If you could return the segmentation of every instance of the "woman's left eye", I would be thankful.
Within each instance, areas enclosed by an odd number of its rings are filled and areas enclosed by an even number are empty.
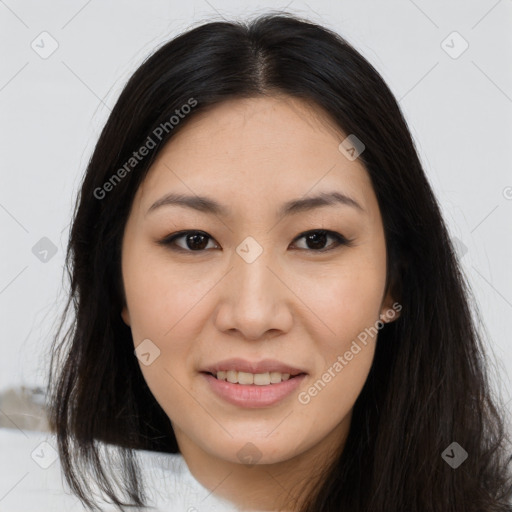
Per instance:
[[[161,245],[168,246],[173,250],[189,252],[201,252],[208,248],[208,240],[215,240],[206,233],[202,231],[192,231],[188,230],[170,235],[158,242]],[[327,230],[311,230],[298,236],[294,241],[295,242],[303,238],[308,246],[301,249],[309,250],[315,252],[325,252],[333,249],[341,245],[350,246],[352,241],[347,239],[339,233]],[[325,248],[325,243],[330,238],[335,241]],[[184,239],[184,246],[177,244],[177,240]]]
[[[298,236],[295,240],[305,238],[307,244],[312,244],[313,247],[306,247],[307,250],[312,250],[316,252],[325,252],[331,250],[341,245],[350,246],[352,241],[347,239],[342,235],[336,232],[325,230],[312,230]],[[334,243],[326,248],[323,246],[328,238],[334,239]],[[317,248],[322,245],[322,248]]]

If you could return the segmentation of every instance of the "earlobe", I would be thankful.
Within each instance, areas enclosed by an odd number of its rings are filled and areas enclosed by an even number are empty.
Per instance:
[[[130,327],[130,319],[127,307],[128,306],[124,306],[121,312],[121,316],[125,324]]]
[[[395,301],[390,297],[385,300],[380,313],[380,320],[385,323],[390,323],[396,320],[400,317],[400,313],[402,308],[402,306],[399,302]]]
[[[380,316],[380,320],[385,324],[390,323],[398,319],[400,315],[399,311],[393,308],[388,308],[382,312]]]

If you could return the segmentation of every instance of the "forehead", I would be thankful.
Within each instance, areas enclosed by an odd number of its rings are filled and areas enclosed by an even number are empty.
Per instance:
[[[159,156],[164,157],[166,153],[176,153],[182,150],[196,149],[194,156],[207,158],[211,156],[229,158],[250,157],[251,161],[269,159],[277,154],[289,153],[291,149],[297,156],[309,154],[313,148],[318,153],[325,151],[328,146],[337,151],[338,142],[346,137],[325,112],[319,108],[296,98],[287,96],[261,97],[232,99],[213,106],[192,116],[185,126],[172,138]]]
[[[239,198],[247,207],[256,202],[282,202],[283,197],[296,198],[331,188],[341,191],[367,205],[375,200],[367,171],[359,160],[350,160],[338,148],[347,135],[319,108],[292,97],[279,96],[229,100],[196,114],[163,148],[148,173],[138,193],[147,210],[152,202],[169,191],[217,197],[220,202],[231,203]]]

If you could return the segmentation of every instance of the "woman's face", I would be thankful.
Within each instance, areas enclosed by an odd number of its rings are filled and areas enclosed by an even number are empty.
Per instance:
[[[357,158],[339,149],[344,136],[318,111],[293,98],[258,98],[230,100],[193,119],[162,150],[136,194],[123,237],[122,271],[127,302],[121,317],[131,328],[141,371],[153,395],[169,417],[182,452],[191,463],[204,459],[235,463],[275,464],[324,449],[329,454],[347,435],[353,406],[367,377],[374,356],[376,323],[383,314],[391,320],[393,299],[385,294],[386,270],[385,239],[378,204],[366,170]],[[230,369],[229,378],[243,383],[224,382],[205,372]],[[282,373],[303,374],[282,381]],[[189,232],[171,242],[170,234]],[[246,361],[242,362],[222,363],[233,358]],[[339,243],[336,233],[350,242]],[[245,384],[255,375],[257,384]],[[183,198],[173,202],[170,194]]]

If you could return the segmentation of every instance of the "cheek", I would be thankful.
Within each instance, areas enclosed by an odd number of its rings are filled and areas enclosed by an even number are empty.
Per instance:
[[[385,283],[385,270],[381,264],[371,266],[360,262],[356,264],[349,264],[327,271],[321,276],[316,276],[311,280],[307,295],[307,304],[311,304],[311,308],[326,326],[337,344],[341,341],[346,341],[356,336],[367,327],[373,326],[379,318],[380,310]]]
[[[190,327],[199,323],[189,321],[200,310],[201,300],[216,283],[211,274],[201,275],[196,269],[192,274],[187,267],[169,263],[166,257],[153,249],[153,253],[141,251],[128,256],[124,264],[124,276],[125,288],[133,336],[136,343],[140,339],[153,337],[162,340],[167,339],[186,324]]]
[[[312,379],[304,390],[300,392],[297,398],[301,408],[301,413],[305,419],[314,416],[316,425],[323,425],[326,431],[334,428],[347,418],[363,388],[366,381],[372,364],[375,344],[369,342],[367,345],[359,344],[358,348],[354,346],[346,351],[341,350],[335,351],[327,359],[324,369]],[[346,357],[350,354],[350,360]]]
[[[195,362],[194,357],[197,347],[192,341],[200,338],[205,315],[204,304],[204,297],[214,284],[211,277],[198,278],[189,273],[169,270],[172,266],[154,262],[150,264],[146,261],[131,273],[126,289],[134,346],[136,347],[144,340],[149,339],[156,347],[158,355],[150,365],[145,365],[139,358],[139,365],[145,381],[156,400],[172,420],[179,416],[201,419],[201,408],[197,408],[191,396],[188,384]]]
[[[367,379],[374,357],[380,305],[384,282],[378,274],[352,272],[341,277],[336,281],[316,281],[315,288],[311,290],[317,295],[314,302],[316,314],[328,328],[320,327],[316,333],[314,349],[320,357],[314,376],[298,398],[304,414],[313,414],[318,422],[332,428],[349,414]]]
[[[186,403],[194,410],[192,403],[188,403],[189,395],[179,383],[187,382],[195,362],[194,351],[198,349],[192,341],[200,338],[207,312],[205,308],[208,291],[213,288],[217,280],[210,274],[201,275],[197,270],[193,273],[169,264],[164,258],[141,253],[132,253],[126,258],[124,279],[134,347],[138,347],[144,340],[149,339],[154,345],[147,345],[158,355],[150,365],[145,365],[139,358],[139,365],[144,378],[152,393],[160,404],[165,404],[168,410],[181,407]]]
[[[363,383],[372,361],[376,338],[380,294],[364,294],[360,286],[342,284],[331,296],[331,301],[326,301],[324,309],[319,311],[329,328],[329,336],[319,338],[321,345],[317,343],[317,349],[321,352],[324,366],[323,371],[330,371],[330,374],[343,375],[343,379],[357,386],[360,381],[358,375],[363,375]]]
[[[374,259],[370,262],[362,257],[335,269],[330,269],[320,278],[312,280],[308,300],[322,325],[314,336],[316,349],[321,358],[321,366],[318,370],[320,381],[315,389],[311,390],[311,397],[321,393],[323,397],[318,402],[333,400],[340,405],[343,410],[353,404],[364,384],[372,364],[379,325],[378,321],[385,282],[385,261],[381,262]]]

